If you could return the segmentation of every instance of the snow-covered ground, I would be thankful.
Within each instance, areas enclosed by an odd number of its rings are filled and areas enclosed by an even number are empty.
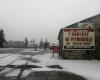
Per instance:
[[[35,65],[43,67],[41,68],[33,68],[29,70],[25,70],[23,74],[23,77],[27,76],[30,73],[36,71],[45,71],[56,70],[69,71],[82,76],[86,78],[88,80],[100,80],[100,61],[98,60],[66,60],[62,59],[64,60],[58,58],[58,56],[56,53],[54,57],[52,57],[52,53],[47,53],[43,55],[36,55],[34,56],[28,55],[14,54],[7,53],[3,54],[0,54],[0,66],[5,66],[12,63],[12,65],[21,65],[26,63],[28,61],[24,59],[27,59],[32,57],[33,60],[38,60],[40,61],[36,63],[31,61],[28,62],[29,65]],[[5,68],[4,70],[0,72],[0,74],[7,72],[9,73],[5,76],[18,76],[18,73],[21,71],[18,69]],[[60,65],[60,66],[64,68],[62,69],[53,69],[46,67],[50,65]],[[31,51],[26,49],[26,52],[30,52]],[[25,51],[24,49],[23,53]],[[39,51],[41,51],[40,49]]]
[[[8,50],[13,49],[15,48],[0,48],[0,50]]]
[[[37,53],[42,51],[44,49],[37,49],[35,52],[35,50],[31,48],[32,49],[25,49],[20,52],[32,52]]]
[[[52,54],[53,53],[48,53],[44,55],[37,55],[32,58],[37,59],[41,61],[40,64],[41,66],[54,65],[59,65],[63,67],[63,71],[69,71],[82,76],[86,78],[88,80],[100,80],[100,61],[98,60],[64,60],[58,59],[57,54],[56,55],[53,59]]]

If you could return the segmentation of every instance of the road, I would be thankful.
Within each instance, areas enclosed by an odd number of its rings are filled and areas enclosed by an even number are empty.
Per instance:
[[[6,79],[6,80],[10,79],[11,80],[21,80],[23,76],[24,71],[30,70],[29,72],[31,72],[31,67],[32,68],[40,68],[40,66],[32,65],[29,64],[29,62],[36,63],[40,62],[39,61],[35,59],[32,58],[33,56],[41,54],[39,55],[42,55],[48,52],[49,51],[45,51],[41,49],[39,49],[36,51],[35,51],[32,49],[17,48],[6,48],[4,49],[0,49],[0,80]],[[12,78],[14,79],[11,79]]]
[[[53,68],[57,69],[58,68],[59,70],[63,68],[58,65],[43,66],[41,65],[41,61],[38,59],[33,57],[37,57],[35,55],[39,56],[42,55],[44,56],[44,54],[49,53],[51,54],[51,51],[50,50],[46,50],[46,51],[42,49],[37,49],[39,50],[35,51],[33,49],[27,48],[29,49],[19,48],[3,48],[5,49],[0,49],[0,80],[68,80],[66,79],[71,80],[86,80],[83,77],[79,76],[76,75],[68,72],[67,73],[62,71],[54,71]],[[49,68],[53,71],[35,71],[34,73],[34,69],[37,70],[42,69],[46,68],[44,69]],[[48,57],[46,57],[46,63],[48,63]],[[59,76],[63,75],[62,76],[62,77]]]

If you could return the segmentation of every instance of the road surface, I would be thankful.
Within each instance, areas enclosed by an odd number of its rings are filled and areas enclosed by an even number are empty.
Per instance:
[[[32,58],[33,56],[38,55],[42,55],[46,53],[47,52],[49,51],[45,51],[41,49],[39,49],[36,51],[32,50],[34,49],[30,49],[16,48],[3,48],[5,49],[0,49],[0,80],[2,79],[3,80],[4,79],[5,80],[7,76],[7,79],[14,80],[12,79],[17,80],[21,80],[22,76],[23,77],[25,70],[28,71],[26,70],[30,70],[29,72],[31,72],[31,71],[30,68],[37,68],[40,66],[30,65],[29,62],[36,63],[40,62],[39,61],[35,59]],[[14,79],[9,78],[11,77]]]
[[[46,50],[46,51],[42,49],[38,49],[37,51],[33,51],[35,50],[28,48],[30,49],[18,48],[3,48],[5,49],[0,49],[0,80],[63,80],[61,79],[66,80],[75,80],[73,79],[78,80],[86,80],[82,77],[68,72],[69,73],[67,73],[60,71],[56,72],[58,71],[36,71],[35,73],[33,69],[37,69],[35,70],[39,69],[38,70],[43,67],[39,60],[37,58],[33,58],[37,55],[43,55],[47,53],[50,53],[51,55],[51,51],[50,50]],[[51,66],[47,66],[45,67],[52,68],[56,68],[61,69],[63,68],[58,65],[53,65]],[[48,63],[48,58],[46,58],[47,62],[45,63]],[[62,78],[60,77],[62,74]]]

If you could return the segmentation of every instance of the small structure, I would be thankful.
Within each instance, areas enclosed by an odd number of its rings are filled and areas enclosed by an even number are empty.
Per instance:
[[[54,58],[54,53],[58,53],[59,55],[59,45],[57,44],[53,44],[52,47],[53,52],[53,56]]]

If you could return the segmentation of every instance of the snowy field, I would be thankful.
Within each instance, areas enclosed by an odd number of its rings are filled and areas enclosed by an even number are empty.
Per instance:
[[[5,54],[0,54],[0,66],[13,65],[19,65],[26,64],[27,60],[29,60],[27,65],[35,65],[43,67],[41,68],[32,68],[28,70],[25,70],[22,76],[23,77],[27,77],[25,76],[29,75],[29,73],[36,71],[46,71],[57,70],[73,72],[74,73],[80,75],[84,77],[88,80],[100,80],[100,61],[98,60],[66,60],[62,59],[64,60],[58,58],[58,56],[56,53],[54,57],[52,57],[52,53],[47,53],[43,55],[34,55],[36,56],[26,55],[17,54],[3,53]],[[20,69],[4,68],[1,72],[0,70],[0,74],[7,73],[6,76],[18,76],[18,74],[20,71]],[[46,67],[50,65],[60,65],[60,66],[64,68],[62,69],[57,69],[47,68],[49,67]],[[25,49],[27,50],[23,50],[23,52],[31,52],[31,50],[27,49],[29,50]],[[35,53],[42,51],[40,50]],[[37,60],[38,60],[38,62],[34,62]]]

